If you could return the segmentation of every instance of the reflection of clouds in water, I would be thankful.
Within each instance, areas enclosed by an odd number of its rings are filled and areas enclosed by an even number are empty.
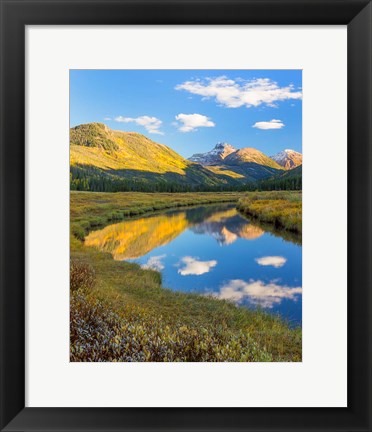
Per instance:
[[[164,269],[164,265],[162,262],[162,258],[163,260],[166,256],[166,254],[164,254],[162,255],[150,257],[148,261],[144,264],[140,266],[144,269],[150,269],[160,271]]]
[[[284,257],[280,256],[268,256],[264,257],[258,258],[255,260],[259,265],[264,266],[272,266],[276,268],[282,267],[286,262],[288,260]]]
[[[243,303],[245,299],[252,304],[267,308],[271,308],[275,305],[280,304],[283,299],[287,299],[295,301],[297,300],[297,296],[302,293],[302,287],[295,287],[281,286],[273,281],[266,284],[263,281],[250,279],[247,283],[243,280],[232,280],[221,287],[220,292],[215,294],[218,298],[232,301],[238,304]]]
[[[214,267],[218,264],[216,260],[206,261],[201,261],[194,257],[186,256],[181,259],[181,261],[185,267],[179,269],[177,272],[183,276],[188,275],[201,275],[207,273]]]

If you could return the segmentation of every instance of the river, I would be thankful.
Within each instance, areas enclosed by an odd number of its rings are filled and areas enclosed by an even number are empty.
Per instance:
[[[218,204],[165,212],[109,225],[100,230],[91,232],[84,241],[87,246],[93,246],[102,251],[111,253],[115,260],[125,260],[138,263],[143,267],[157,270],[162,273],[163,286],[172,290],[210,295],[233,302],[240,307],[262,308],[271,313],[280,315],[294,325],[302,324],[302,249],[300,238],[275,231],[267,227],[263,227],[239,214],[233,204]]]

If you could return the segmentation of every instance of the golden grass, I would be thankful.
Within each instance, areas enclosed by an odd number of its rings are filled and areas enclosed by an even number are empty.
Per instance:
[[[300,234],[302,233],[302,193],[298,191],[273,191],[269,192],[261,192],[248,194],[239,200],[237,207],[240,212],[263,222],[272,224],[277,228],[283,229]]]

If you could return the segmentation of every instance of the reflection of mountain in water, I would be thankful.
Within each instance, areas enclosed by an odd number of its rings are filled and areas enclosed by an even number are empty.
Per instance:
[[[186,229],[188,225],[185,212],[179,212],[171,215],[164,214],[146,218],[126,221],[108,226],[101,230],[92,232],[85,238],[85,245],[95,247],[102,251],[111,253],[115,260],[134,259],[146,254],[155,248],[166,244],[170,242]]]
[[[205,206],[179,211],[173,211],[149,217],[126,221],[107,226],[101,230],[92,232],[85,238],[85,245],[95,247],[104,252],[110,252],[115,260],[133,259],[141,257],[157,247],[165,245],[182,233],[187,228],[191,228],[194,233],[211,235],[222,245],[232,244],[238,238],[243,238],[251,240],[261,236],[265,232],[258,227],[251,224],[237,213],[236,209],[230,206],[225,206],[223,210],[220,206]]]
[[[227,245],[233,243],[239,238],[243,238],[249,240],[253,240],[263,235],[264,231],[257,226],[250,224],[247,219],[244,218],[238,214],[235,208],[233,208],[226,211],[215,213],[204,221],[191,228],[191,230],[197,234],[208,234],[214,237],[220,245]]]

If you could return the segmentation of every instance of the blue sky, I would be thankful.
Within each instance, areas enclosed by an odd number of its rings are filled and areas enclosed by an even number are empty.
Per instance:
[[[213,148],[217,142],[227,142],[237,148],[254,147],[268,155],[272,155],[284,149],[291,149],[302,152],[302,70],[70,70],[70,126],[92,122],[102,122],[111,128],[116,130],[140,132],[155,141],[167,145],[185,157],[190,157],[193,153],[206,152]]]

